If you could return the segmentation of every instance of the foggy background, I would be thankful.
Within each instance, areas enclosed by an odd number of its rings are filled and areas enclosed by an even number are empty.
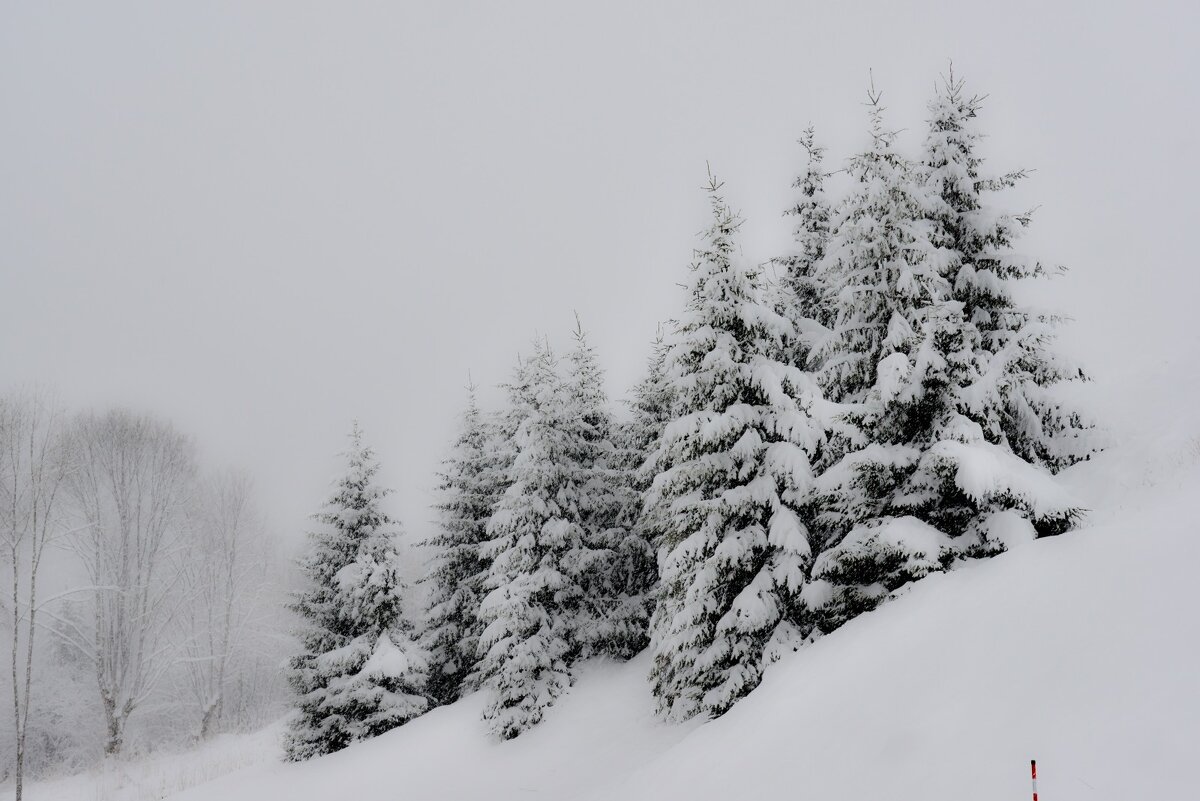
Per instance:
[[[708,212],[701,188],[708,160],[747,221],[741,236],[747,258],[761,262],[787,248],[791,225],[781,217],[804,153],[794,140],[813,121],[833,169],[866,141],[865,93],[870,69],[907,153],[920,145],[926,101],[951,58],[971,91],[989,94],[983,117],[995,170],[1037,169],[1011,198],[1015,206],[1041,206],[1026,244],[1031,253],[1073,268],[1045,298],[1077,318],[1062,339],[1102,383],[1135,385],[1154,364],[1193,373],[1200,358],[1196,321],[1197,122],[1195,77],[1200,26],[1195,3],[790,3],[391,3],[0,4],[0,382],[52,384],[73,407],[121,404],[163,415],[195,438],[205,461],[249,469],[276,529],[297,540],[325,496],[353,417],[359,417],[397,494],[389,504],[414,539],[428,533],[434,471],[448,448],[470,370],[489,406],[534,333],[565,343],[578,311],[604,363],[616,399],[640,375],[657,322],[678,313],[680,284]]]

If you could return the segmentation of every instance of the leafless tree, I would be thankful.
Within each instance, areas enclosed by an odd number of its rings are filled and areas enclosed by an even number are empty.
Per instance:
[[[34,647],[39,607],[38,581],[46,550],[53,538],[61,533],[61,490],[69,468],[62,411],[51,396],[43,391],[33,391],[0,398],[0,545],[10,573],[9,616],[11,620],[10,654],[15,756],[15,801],[22,799],[27,736],[33,702]]]
[[[83,414],[75,424],[72,438],[77,462],[66,481],[74,511],[79,517],[78,530],[70,539],[90,583],[90,631],[70,621],[60,621],[58,631],[94,665],[106,730],[104,753],[115,756],[121,751],[129,718],[174,664],[178,644],[168,632],[186,598],[180,591],[179,557],[195,481],[195,458],[191,442],[162,420],[117,409],[101,414]]]
[[[188,692],[200,713],[196,736],[204,740],[218,730],[230,687],[246,680],[245,672],[253,670],[257,641],[271,635],[265,628],[266,603],[275,604],[270,595],[274,577],[270,570],[276,558],[266,534],[264,524],[254,505],[251,482],[243,473],[229,471],[215,474],[203,483],[193,510],[189,539],[181,569],[183,590],[189,599],[180,617],[186,639],[183,646],[184,681]]]

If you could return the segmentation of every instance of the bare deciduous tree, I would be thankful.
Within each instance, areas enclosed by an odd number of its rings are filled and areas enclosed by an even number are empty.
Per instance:
[[[33,391],[0,398],[0,546],[10,572],[9,615],[12,627],[10,645],[13,717],[15,800],[22,799],[27,735],[32,705],[34,647],[39,607],[38,580],[47,546],[59,532],[61,491],[68,467],[61,409],[46,392]]]
[[[274,561],[262,521],[254,507],[251,481],[242,473],[229,471],[216,474],[205,481],[198,493],[181,571],[183,592],[189,599],[180,617],[187,640],[183,644],[186,689],[201,713],[196,734],[202,740],[215,733],[225,712],[226,697],[233,679],[242,679],[254,653],[256,635],[266,636],[261,615],[272,578],[267,572]]]
[[[67,482],[73,506],[81,520],[71,543],[89,577],[92,609],[90,632],[73,623],[62,627],[63,635],[94,664],[106,728],[104,752],[111,756],[121,752],[128,720],[174,663],[177,644],[167,634],[185,599],[180,592],[179,551],[195,482],[195,462],[192,443],[167,423],[120,409],[100,414],[85,414],[78,419],[73,434],[77,463]]]

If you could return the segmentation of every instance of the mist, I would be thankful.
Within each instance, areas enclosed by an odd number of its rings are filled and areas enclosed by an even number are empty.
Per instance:
[[[803,155],[794,140],[812,121],[836,165],[865,141],[865,93],[872,70],[904,148],[915,149],[927,98],[949,64],[987,99],[983,115],[1002,168],[1036,168],[1016,198],[1040,209],[1028,246],[1072,269],[1053,289],[1076,318],[1063,343],[1094,368],[1097,354],[1195,354],[1196,335],[1183,312],[1199,281],[1177,261],[1197,213],[1194,72],[1197,11],[1188,3],[945,4],[611,4],[576,8],[553,3],[424,5],[272,3],[9,5],[0,13],[0,97],[8,121],[0,132],[0,236],[6,303],[0,322],[0,370],[8,383],[52,384],[75,406],[126,405],[174,419],[214,459],[252,472],[274,525],[297,540],[324,493],[353,418],[359,419],[382,457],[394,511],[414,536],[428,529],[430,490],[470,376],[490,404],[532,336],[564,340],[578,315],[591,332],[617,397],[637,378],[658,323],[671,315],[706,212],[701,188],[709,162],[746,218],[747,257],[766,261],[790,235],[781,212]],[[1106,311],[1112,298],[1148,310],[1137,330],[1112,322]],[[1122,360],[1105,358],[1096,378],[1119,381]]]

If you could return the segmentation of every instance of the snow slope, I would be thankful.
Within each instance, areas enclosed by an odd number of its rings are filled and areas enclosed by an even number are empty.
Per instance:
[[[1194,666],[1200,653],[1200,614],[1192,586],[1200,549],[1190,498],[1200,481],[1196,463],[1175,472],[1169,484],[1141,488],[1105,521],[1070,535],[1027,545],[995,559],[921,581],[903,597],[776,665],[760,689],[717,722],[679,727],[656,722],[649,714],[645,656],[628,665],[592,664],[543,725],[511,743],[491,743],[478,719],[483,700],[477,696],[433,713],[372,742],[302,765],[265,763],[191,789],[178,797],[198,801],[372,799],[754,799],[767,798],[1000,800],[1027,797],[1029,757],[1039,759],[1042,797],[1051,801],[1198,797],[1190,758],[1200,740],[1200,694]]]
[[[630,800],[676,798],[1014,799],[1028,796],[1028,759],[1038,758],[1043,799],[1183,799],[1200,797],[1190,761],[1200,740],[1200,691],[1195,670],[1200,651],[1200,620],[1193,588],[1200,547],[1186,492],[1086,531],[1024,547],[991,561],[925,580],[899,601],[852,622],[836,634],[780,664],[759,690],[722,719],[697,731],[653,764],[594,797]],[[1191,471],[1191,489],[1200,486],[1200,473]]]
[[[279,744],[282,728],[277,724],[250,734],[224,734],[203,745],[181,752],[166,750],[141,758],[105,762],[90,770],[75,775],[26,784],[26,798],[32,801],[157,801],[253,765],[279,761]],[[0,790],[0,799],[12,799],[13,793],[10,783]]]
[[[297,765],[244,757],[251,765],[201,785],[204,776],[157,768],[157,782],[108,783],[91,790],[84,777],[33,786],[28,798],[61,801],[171,797],[189,801],[457,799],[585,801],[811,799],[984,801],[1028,798],[1028,759],[1038,758],[1042,798],[1051,801],[1200,798],[1190,759],[1200,741],[1200,603],[1195,590],[1200,554],[1195,498],[1200,484],[1200,378],[1191,359],[1156,365],[1112,395],[1101,415],[1112,422],[1116,448],[1067,474],[1064,481],[1093,511],[1088,526],[1066,536],[1029,543],[1001,556],[918,582],[897,600],[776,664],[758,690],[718,721],[676,727],[651,717],[645,655],[626,665],[602,662],[584,666],[578,682],[536,729],[509,743],[491,741],[480,720],[481,696],[439,709],[387,735],[328,757]],[[272,743],[262,735],[244,740],[247,754],[262,756]]]
[[[548,721],[515,740],[499,744],[490,738],[480,718],[485,701],[480,693],[450,707],[437,709],[392,732],[339,753],[300,764],[274,764],[240,772],[179,796],[196,801],[258,801],[275,798],[295,800],[368,799],[566,799],[635,770],[683,738],[695,725],[680,727],[657,722],[651,715],[645,676],[649,665],[644,656],[627,665],[601,661],[585,666],[578,682]]]

